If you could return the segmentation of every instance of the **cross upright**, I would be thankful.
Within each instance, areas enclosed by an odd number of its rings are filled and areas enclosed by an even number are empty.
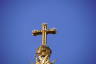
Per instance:
[[[33,30],[32,33],[33,36],[42,35],[42,45],[45,45],[46,47],[47,41],[47,35],[50,34],[56,34],[56,29],[55,28],[49,29],[47,29],[47,24],[45,23],[43,24],[42,25],[42,30]]]

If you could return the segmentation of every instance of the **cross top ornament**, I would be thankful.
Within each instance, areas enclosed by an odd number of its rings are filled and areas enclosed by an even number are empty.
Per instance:
[[[56,34],[56,29],[55,28],[49,29],[47,27],[47,23],[43,23],[42,26],[42,30],[33,30],[32,33],[33,36],[42,35],[42,45],[46,45],[47,43],[47,35],[50,34]]]

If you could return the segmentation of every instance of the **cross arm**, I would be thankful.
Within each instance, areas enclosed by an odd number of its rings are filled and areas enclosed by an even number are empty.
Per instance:
[[[33,36],[41,35],[42,33],[42,31],[40,30],[33,30],[32,33]]]
[[[56,34],[56,29],[55,28],[53,29],[49,29],[47,30],[47,34]]]

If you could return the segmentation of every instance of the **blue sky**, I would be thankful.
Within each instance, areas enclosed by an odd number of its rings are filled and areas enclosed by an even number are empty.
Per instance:
[[[39,36],[35,37],[31,35],[32,30],[37,29],[41,29],[41,24],[45,22],[48,23],[48,28],[54,28],[54,26],[57,30],[57,34],[53,35],[48,35],[48,46],[52,49],[52,53],[51,60],[57,59],[56,64],[95,64],[96,62],[96,53],[95,49],[96,37],[95,11],[96,6],[95,1],[91,0],[34,0],[36,1],[32,0],[1,0],[0,7],[1,5],[1,15],[0,27],[1,36],[0,40],[1,46],[1,52],[0,54],[1,62],[0,64],[31,64],[35,62],[35,57],[34,59],[35,54],[35,50],[41,45],[41,36]]]

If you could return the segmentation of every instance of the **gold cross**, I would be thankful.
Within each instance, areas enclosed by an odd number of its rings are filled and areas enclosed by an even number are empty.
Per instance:
[[[42,35],[42,45],[46,45],[47,43],[47,34],[56,34],[56,29],[55,28],[51,29],[47,29],[47,24],[42,24],[42,30],[33,30],[32,33],[33,36]]]

